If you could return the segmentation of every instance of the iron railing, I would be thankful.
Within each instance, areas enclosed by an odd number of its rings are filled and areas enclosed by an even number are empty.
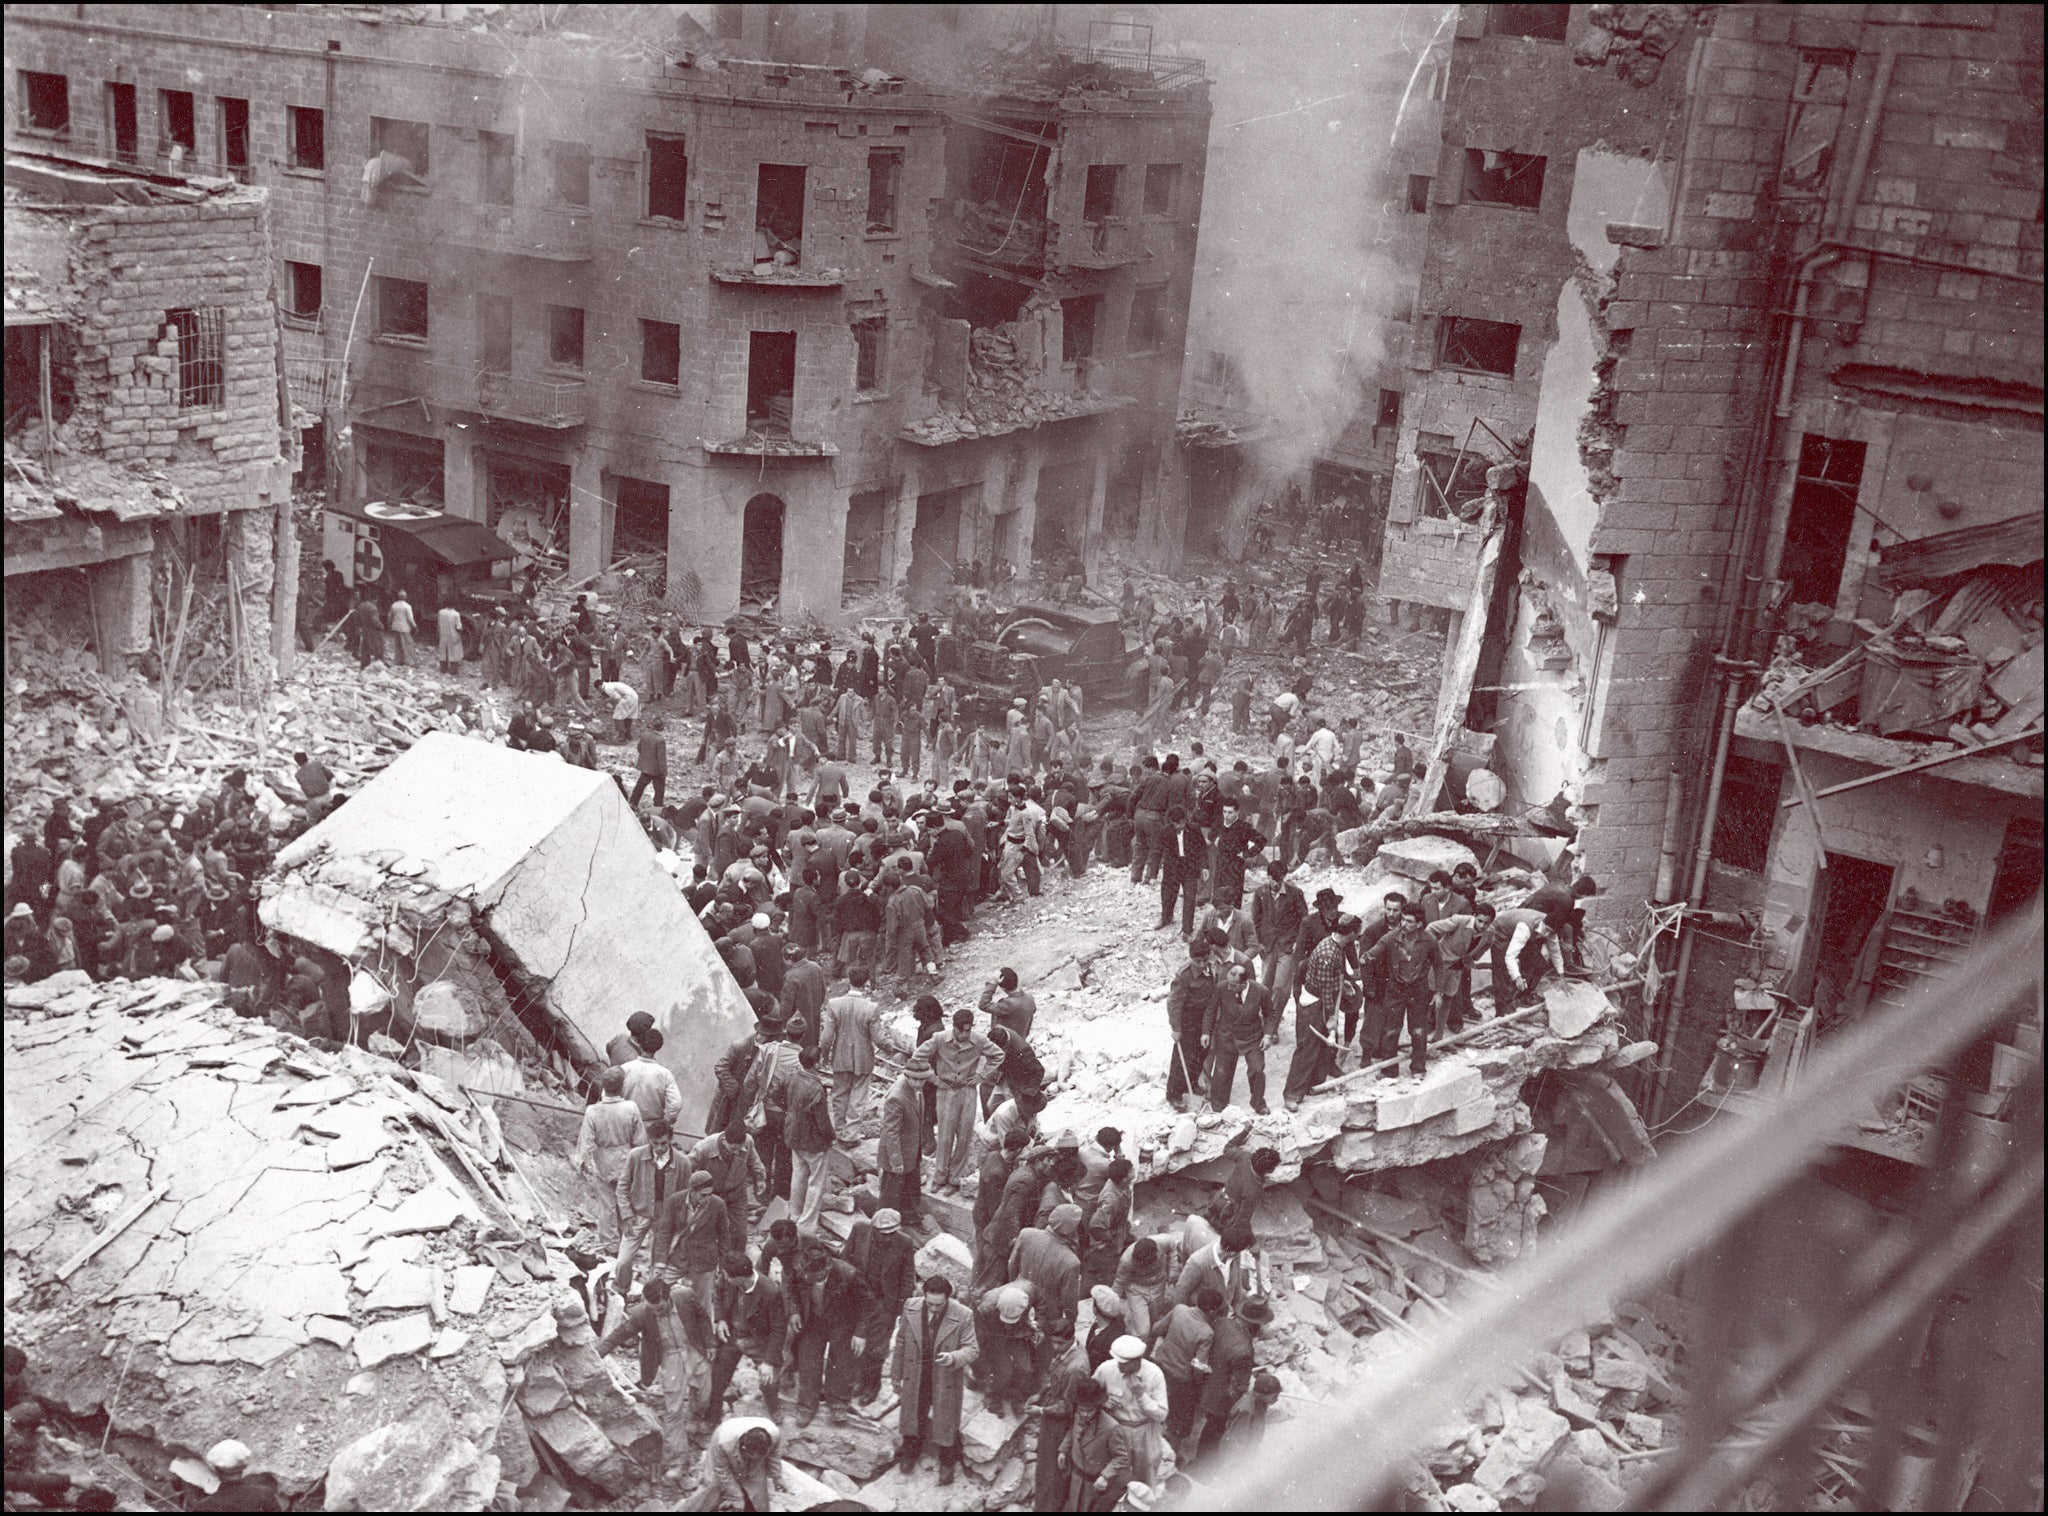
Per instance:
[[[486,370],[463,364],[431,363],[427,365],[435,396],[446,403],[483,414],[549,428],[566,428],[585,424],[587,385],[580,379]]]
[[[592,258],[594,215],[586,208],[548,206],[473,204],[457,207],[449,234],[453,242],[493,252],[558,261],[582,261]]]

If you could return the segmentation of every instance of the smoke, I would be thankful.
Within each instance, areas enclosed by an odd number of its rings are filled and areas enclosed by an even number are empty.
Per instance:
[[[1428,85],[1416,68],[1446,12],[1443,6],[1182,5],[1167,7],[1162,28],[1184,51],[1204,58],[1212,84],[1213,115],[1190,318],[1189,363],[1200,374],[1216,351],[1227,356],[1252,408],[1278,421],[1258,460],[1268,470],[1295,470],[1330,445],[1372,397],[1407,330],[1392,318],[1409,313],[1416,279],[1389,255],[1409,166],[1397,161],[1393,145],[1405,94],[1425,100]]]

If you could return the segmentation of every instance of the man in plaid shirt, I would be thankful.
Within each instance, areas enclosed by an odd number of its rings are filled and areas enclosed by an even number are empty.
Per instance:
[[[1355,978],[1353,951],[1359,929],[1358,918],[1345,913],[1309,955],[1302,972],[1302,997],[1296,1008],[1295,1045],[1285,1086],[1285,1098],[1288,1109],[1298,1108],[1302,1098],[1337,1072],[1336,1049],[1331,1037],[1333,1014],[1339,1008],[1348,978]]]

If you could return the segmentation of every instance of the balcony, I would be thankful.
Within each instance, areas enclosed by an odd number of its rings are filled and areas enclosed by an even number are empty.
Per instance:
[[[1064,239],[1065,263],[1070,267],[1086,269],[1109,269],[1146,261],[1151,256],[1145,244],[1141,224],[1112,216],[1101,220],[1084,222],[1079,232]]]
[[[587,386],[583,380],[480,370],[468,365],[429,364],[436,400],[484,415],[550,429],[564,429],[584,425],[587,419]]]
[[[594,216],[588,209],[547,206],[510,206],[475,204],[458,208],[448,235],[456,244],[498,254],[564,262],[588,261],[593,255]]]
[[[715,283],[726,285],[748,285],[790,289],[837,289],[845,284],[845,272],[838,267],[817,269],[787,266],[756,265],[714,267],[709,274]]]

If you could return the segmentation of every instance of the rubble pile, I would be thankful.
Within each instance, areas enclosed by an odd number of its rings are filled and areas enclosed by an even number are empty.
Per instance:
[[[937,413],[906,425],[898,435],[926,445],[942,445],[969,438],[997,436],[1070,417],[1099,413],[1128,403],[1126,398],[1085,389],[1073,392],[1046,387],[1037,381],[1045,366],[1042,355],[1046,334],[1042,320],[1027,318],[993,327],[973,329],[968,346],[966,403],[961,409]]]
[[[638,1479],[659,1431],[595,1355],[578,1294],[582,1274],[505,1142],[493,1111],[440,1079],[354,1046],[328,1051],[225,1009],[217,986],[162,979],[98,985],[71,973],[6,992],[9,1340],[30,1352],[32,1390],[80,1417],[107,1415],[143,1485],[175,1500],[170,1463],[231,1435],[255,1450],[255,1468],[296,1496],[327,1480],[327,1509],[484,1509],[561,1473],[616,1494]]]

